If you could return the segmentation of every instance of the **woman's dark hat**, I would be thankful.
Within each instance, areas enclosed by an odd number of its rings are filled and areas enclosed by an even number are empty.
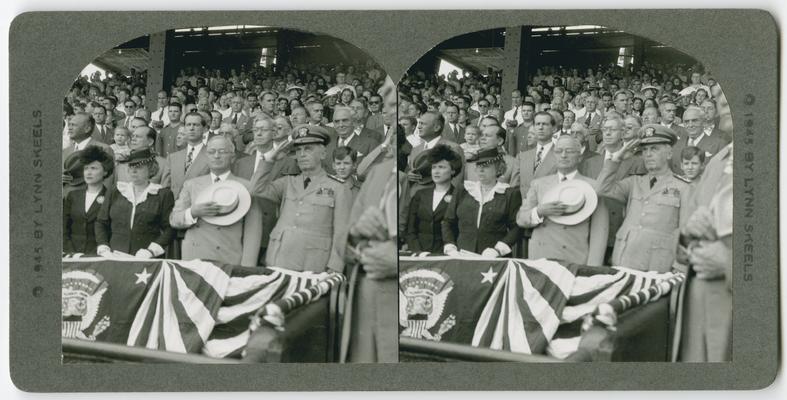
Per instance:
[[[156,162],[156,155],[148,148],[143,149],[133,149],[127,159],[122,161],[130,166],[135,166],[144,165]]]
[[[504,155],[496,148],[492,148],[490,149],[482,149],[478,152],[476,156],[468,161],[475,162],[479,166],[487,165],[487,164],[500,162],[504,160]]]

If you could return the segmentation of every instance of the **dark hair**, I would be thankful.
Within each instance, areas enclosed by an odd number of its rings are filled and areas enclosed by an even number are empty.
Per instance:
[[[332,156],[332,160],[342,160],[348,156],[350,156],[351,160],[354,165],[357,161],[357,153],[352,148],[345,146],[341,146],[334,149]]]
[[[502,140],[503,143],[505,143],[507,134],[506,130],[498,125],[495,127],[497,128],[495,133],[498,138]]]
[[[486,119],[490,119],[494,121],[497,126],[499,126],[499,122],[497,118],[495,116],[489,115],[487,115],[483,117],[482,116],[481,121],[482,121]]]
[[[541,112],[537,112],[534,116],[534,121],[537,116],[547,116],[550,118],[550,122],[553,127],[556,123],[555,119],[553,115],[545,111],[539,111]]]
[[[198,112],[188,112],[184,118],[184,122],[186,118],[196,116],[200,118],[201,124],[204,128],[207,125],[205,119],[203,115]]]
[[[681,152],[681,160],[691,160],[694,156],[698,156],[701,164],[704,164],[706,159],[704,151],[697,147],[693,146],[685,147]]]
[[[183,107],[181,103],[174,101],[172,101],[167,105],[167,109],[174,106],[174,107],[178,107],[181,112]]]
[[[522,103],[522,107],[526,106],[530,106],[534,111],[536,107],[534,103],[529,101],[525,101]]]
[[[104,178],[106,178],[112,174],[114,167],[114,158],[100,147],[95,145],[89,145],[79,153],[79,161],[83,167],[93,162],[98,161],[104,170]]]
[[[428,152],[427,157],[430,166],[443,160],[448,161],[452,169],[452,177],[458,176],[462,169],[462,163],[461,156],[447,145],[443,144],[438,144]]]

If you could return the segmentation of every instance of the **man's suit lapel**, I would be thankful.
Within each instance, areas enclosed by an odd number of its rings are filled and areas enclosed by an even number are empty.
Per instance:
[[[200,171],[202,171],[207,164],[206,146],[203,145],[189,169],[186,173],[188,177],[196,177],[201,175]]]
[[[552,153],[554,145],[544,154],[542,162],[539,164],[534,173],[534,176],[538,176],[539,173],[543,174],[543,171],[551,171],[555,161]],[[535,166],[535,158],[533,162]]]

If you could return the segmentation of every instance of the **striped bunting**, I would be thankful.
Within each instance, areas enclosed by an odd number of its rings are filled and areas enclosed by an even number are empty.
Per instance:
[[[673,277],[673,275],[639,271],[620,267],[595,267],[557,262],[552,260],[494,259],[417,255],[400,255],[400,270],[440,270],[453,280],[456,289],[451,296],[460,296],[446,302],[453,307],[444,311],[442,317],[455,313],[460,324],[466,321],[472,324],[470,335],[465,335],[461,325],[443,336],[443,340],[500,350],[532,354],[548,354],[562,358],[577,350],[584,316],[595,311],[600,304],[608,303],[627,295],[643,296],[641,292]],[[409,322],[407,336],[421,337],[414,322]],[[494,273],[496,277],[490,287],[486,277]],[[400,323],[404,326],[406,316],[400,315]],[[462,316],[475,316],[468,320]]]
[[[104,331],[71,324],[64,330],[63,337],[77,337],[83,332],[104,332],[97,340],[120,343],[157,350],[185,353],[202,353],[215,357],[239,356],[250,336],[250,317],[266,305],[322,282],[321,288],[334,274],[323,273],[297,272],[273,267],[269,268],[242,267],[198,260],[189,261],[171,260],[108,259],[95,257],[63,260],[64,287],[70,285],[77,289],[82,288],[67,279],[76,271],[106,282],[108,289],[103,301],[93,313],[100,317],[106,315],[109,327]],[[316,297],[329,291],[334,285],[329,285],[317,292]]]

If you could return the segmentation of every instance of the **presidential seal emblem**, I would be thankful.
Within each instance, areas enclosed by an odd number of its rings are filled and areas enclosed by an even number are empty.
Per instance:
[[[105,315],[94,324],[101,304],[102,299],[108,289],[108,284],[101,275],[92,270],[72,270],[63,272],[62,279],[62,337],[95,341],[97,336],[106,330],[110,325],[110,315]]]
[[[443,320],[435,333],[433,329],[442,316],[446,301],[453,288],[453,283],[448,275],[438,269],[421,268],[412,270],[401,275],[399,282],[399,321],[404,330],[400,336],[436,341],[440,341],[445,333],[452,329],[456,323],[456,317],[452,314]]]
[[[304,137],[308,134],[309,130],[307,127],[303,127],[298,130],[298,137]]]
[[[652,137],[655,133],[655,128],[651,127],[647,127],[644,131],[644,137]]]

